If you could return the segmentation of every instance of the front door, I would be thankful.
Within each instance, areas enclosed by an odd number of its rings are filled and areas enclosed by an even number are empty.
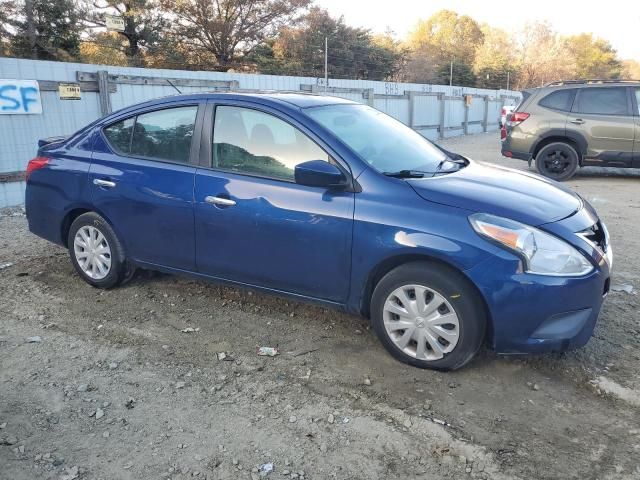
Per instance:
[[[348,295],[351,261],[351,246],[354,200],[354,192],[332,192],[322,188],[302,186],[294,183],[294,168],[296,164],[311,160],[334,161],[330,155],[296,125],[276,112],[261,110],[250,104],[238,102],[211,107],[214,118],[212,132],[203,130],[202,141],[208,143],[200,150],[208,156],[206,166],[197,170],[195,184],[196,254],[198,271],[209,275],[238,282],[335,302],[344,302]]]
[[[607,87],[594,86],[579,89],[566,125],[567,131],[575,131],[587,140],[587,151],[585,158],[584,165],[631,166],[633,157],[635,124],[631,109],[631,100],[627,87]]]
[[[198,105],[175,104],[170,108],[143,112],[118,121],[104,128],[96,140],[89,176],[92,190],[92,200],[96,210],[107,218],[124,244],[128,257],[137,261],[186,270],[195,270],[193,187],[197,161],[197,153],[191,153],[198,109]]]

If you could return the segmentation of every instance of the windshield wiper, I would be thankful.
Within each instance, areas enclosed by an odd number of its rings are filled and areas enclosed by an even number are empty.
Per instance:
[[[413,170],[401,170],[394,172],[383,172],[383,174],[390,177],[399,178],[424,178],[424,173],[419,171]]]

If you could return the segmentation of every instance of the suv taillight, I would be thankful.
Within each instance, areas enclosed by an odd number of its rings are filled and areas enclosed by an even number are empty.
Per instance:
[[[508,123],[511,127],[516,126],[523,122],[524,121],[529,118],[530,114],[529,113],[519,112],[512,112],[507,118]]]
[[[45,157],[35,157],[29,161],[27,167],[26,171],[25,180],[28,180],[32,172],[36,170],[40,169],[46,166],[49,162],[51,158]]]

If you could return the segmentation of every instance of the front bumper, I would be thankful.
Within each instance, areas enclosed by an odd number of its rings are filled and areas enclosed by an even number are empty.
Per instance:
[[[593,333],[603,301],[609,289],[609,268],[605,260],[591,273],[582,277],[554,277],[517,272],[519,259],[505,251],[467,271],[469,278],[479,287],[488,307],[490,319],[489,339],[492,348],[500,353],[536,353],[567,350],[585,345]]]
[[[487,259],[465,272],[480,290],[486,302],[490,319],[489,341],[493,349],[501,353],[530,353],[567,350],[585,345],[593,333],[604,299],[610,288],[610,270],[613,259],[610,244],[606,254],[577,234],[599,221],[597,215],[591,206],[585,202],[584,207],[574,215],[560,221],[538,227],[567,240],[591,259],[596,268],[588,274],[580,277],[547,276],[521,272],[519,257],[505,250],[500,250],[494,257]]]

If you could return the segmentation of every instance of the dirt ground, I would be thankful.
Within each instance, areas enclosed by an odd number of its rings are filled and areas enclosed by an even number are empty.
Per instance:
[[[633,292],[615,291],[608,296],[595,334],[586,347],[571,353],[523,357],[502,357],[485,350],[464,370],[449,374],[415,369],[396,362],[383,349],[364,319],[260,294],[172,276],[141,272],[126,286],[106,292],[90,288],[74,273],[65,250],[30,235],[20,208],[0,212],[0,265],[12,263],[0,271],[0,479],[257,479],[328,479],[640,479],[640,301],[640,174],[636,171],[587,170],[582,171],[568,184],[593,203],[609,227],[615,251],[613,285]],[[497,132],[445,141],[446,147],[474,158],[526,169],[526,163],[500,158]],[[278,346],[282,353],[274,358],[256,356],[256,346]]]

